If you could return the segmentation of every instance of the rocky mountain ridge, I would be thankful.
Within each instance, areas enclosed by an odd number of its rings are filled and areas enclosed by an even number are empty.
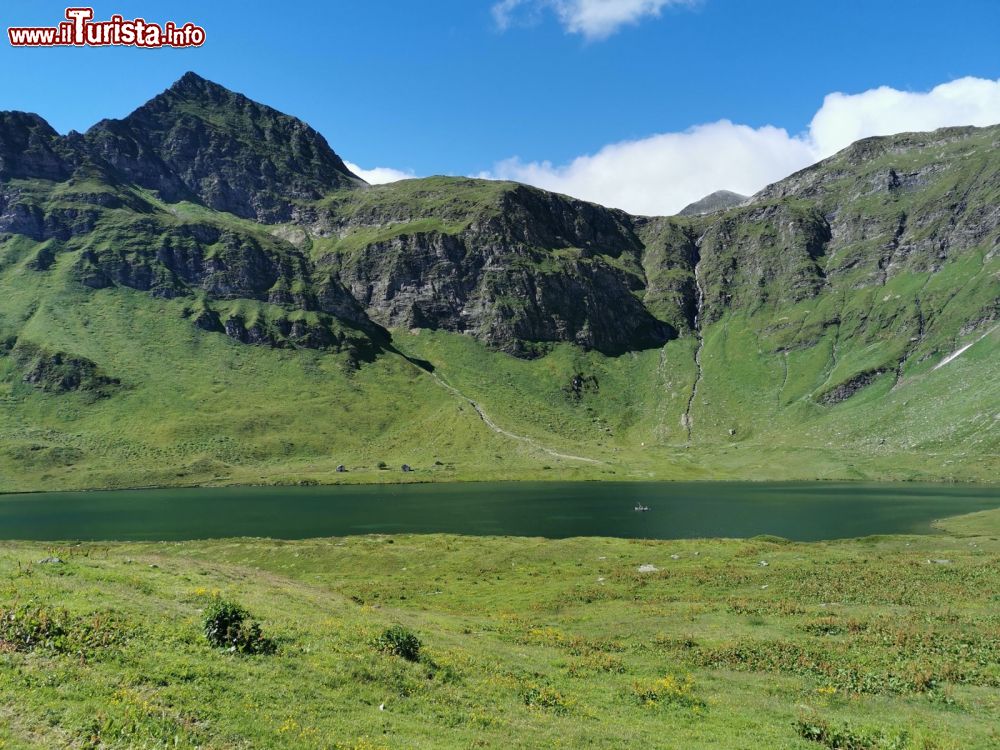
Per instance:
[[[782,308],[839,291],[883,285],[900,271],[933,271],[954,255],[998,241],[1000,209],[993,197],[1000,182],[996,145],[1000,129],[964,128],[865,140],[747,199],[731,194],[708,196],[709,203],[675,218],[639,217],[519,184],[455,178],[430,178],[371,188],[353,175],[320,135],[303,123],[190,73],[123,120],[100,122],[84,134],[59,135],[36,114],[0,114],[0,232],[46,243],[30,266],[43,273],[64,253],[73,256],[76,280],[93,289],[122,286],[168,298],[189,297],[192,323],[248,343],[375,352],[389,340],[385,329],[436,329],[472,335],[493,348],[529,359],[564,341],[612,355],[654,348],[732,313]],[[800,328],[786,346],[806,346],[844,317],[832,308],[825,319]],[[978,324],[996,318],[996,299],[980,308]],[[251,312],[233,312],[236,299],[256,301]]]

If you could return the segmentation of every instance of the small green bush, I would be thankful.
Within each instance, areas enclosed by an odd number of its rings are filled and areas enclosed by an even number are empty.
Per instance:
[[[569,710],[573,702],[552,686],[530,683],[522,690],[522,697],[525,705],[532,708],[550,711],[559,714],[564,714]]]
[[[130,629],[116,613],[97,613],[86,616],[72,615],[64,609],[50,607],[33,602],[0,609],[0,651],[15,651],[24,652],[43,650],[59,653],[73,653],[88,656],[101,650],[121,645],[128,636]]]
[[[274,642],[263,635],[259,623],[251,619],[247,610],[235,603],[222,599],[217,599],[205,611],[204,631],[207,639],[211,645],[231,651],[246,654],[272,654],[276,649]]]
[[[414,663],[419,660],[422,643],[416,635],[404,627],[396,625],[389,628],[374,639],[374,647],[381,652],[396,655]]]
[[[43,648],[59,651],[70,650],[67,643],[69,634],[68,615],[64,610],[57,610],[38,605],[21,605],[13,608],[0,610],[0,646],[12,651],[28,651]]]
[[[819,718],[799,718],[795,726],[800,737],[834,750],[906,750],[912,746],[909,735],[905,732],[895,733],[887,733],[881,730],[852,728],[848,726],[834,726]]]
[[[687,675],[682,679],[668,675],[659,679],[642,683],[636,682],[633,687],[634,694],[641,704],[649,707],[661,705],[670,705],[696,709],[704,708],[705,704],[696,694],[694,681],[691,676]]]
[[[623,674],[627,671],[625,663],[619,658],[608,654],[596,654],[586,656],[570,662],[567,666],[567,671],[570,676],[581,677],[599,673],[616,674]]]

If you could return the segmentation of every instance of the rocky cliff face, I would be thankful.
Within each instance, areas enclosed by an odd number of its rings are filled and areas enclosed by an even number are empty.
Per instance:
[[[953,255],[994,240],[1000,223],[1000,205],[997,200],[1000,183],[1000,128],[948,128],[933,132],[861,140],[835,156],[763,190],[754,199],[755,205],[806,200],[830,223],[827,270],[830,275],[862,274],[865,282],[881,283],[902,270],[932,270]]]
[[[779,306],[794,303],[815,295],[823,285],[824,275],[821,263],[831,231],[824,217],[812,208],[779,204],[749,207],[712,223],[705,228],[698,243],[699,258],[704,295],[703,326],[720,319],[727,310],[751,310],[764,305]]]
[[[44,120],[36,114],[18,112],[0,112],[0,180],[37,178],[58,181],[69,178],[73,168],[73,155],[68,143]]]
[[[318,257],[318,264],[338,276],[374,319],[389,327],[434,328],[471,334],[500,350],[520,356],[532,356],[549,343],[565,341],[611,354],[658,346],[676,335],[676,328],[647,311],[640,298],[645,282],[640,260],[643,247],[627,214],[520,185],[440,178],[418,188],[425,201],[447,200],[452,207],[443,216],[429,213],[425,204],[411,202],[413,185],[389,186],[367,193],[360,204],[339,204],[312,220],[313,232],[341,237],[341,243]]]
[[[695,328],[699,311],[698,307],[699,297],[695,271],[700,259],[700,238],[699,227],[683,220],[667,218],[638,218],[634,220],[637,233],[644,245],[642,260],[646,284],[643,295],[644,304],[658,319],[667,321],[677,329],[689,333]]]
[[[371,358],[388,340],[388,334],[368,317],[363,309],[334,276],[314,267],[298,249],[278,238],[209,222],[172,223],[155,217],[143,217],[121,224],[104,224],[83,241],[73,270],[80,283],[94,289],[122,286],[165,298],[193,298],[190,318],[202,330],[222,332],[243,343],[267,345],[279,348],[290,346],[348,351],[353,358]],[[239,300],[259,301],[251,322],[245,312],[226,303]]]

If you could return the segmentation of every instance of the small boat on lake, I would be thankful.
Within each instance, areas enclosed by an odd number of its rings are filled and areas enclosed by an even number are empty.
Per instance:
[[[636,512],[646,512],[650,511],[650,507],[642,505],[641,503],[637,503],[633,510]]]

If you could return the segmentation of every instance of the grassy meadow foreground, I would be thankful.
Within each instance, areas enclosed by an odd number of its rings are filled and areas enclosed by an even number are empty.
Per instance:
[[[650,542],[591,538],[564,540],[435,536],[369,536],[289,542],[247,539],[204,542],[53,545],[9,542],[0,545],[0,748],[377,748],[500,747],[689,748],[714,747],[878,749],[996,747],[1000,739],[1000,516],[999,510],[942,521],[939,536],[898,536],[806,544],[771,538]],[[205,636],[205,614],[223,600],[238,603],[260,624],[261,635],[244,628],[249,654],[211,646]]]

